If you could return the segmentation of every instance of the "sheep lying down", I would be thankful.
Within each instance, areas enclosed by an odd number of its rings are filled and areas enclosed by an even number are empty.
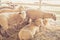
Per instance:
[[[7,29],[10,27],[15,26],[20,23],[22,22],[25,17],[25,15],[24,14],[14,13],[1,13],[0,16],[0,24],[2,27],[2,28],[6,30]],[[22,18],[22,16],[23,16],[23,17]]]
[[[34,36],[34,35],[39,32],[39,28],[42,24],[40,23],[42,22],[41,19],[38,19],[34,22],[32,22],[26,26],[22,28],[18,34],[18,35],[20,39],[21,40],[30,40],[35,37]]]
[[[39,28],[37,27],[33,27],[32,29],[26,28],[22,29],[19,34],[19,38],[22,40],[25,39],[23,40],[28,40],[33,38],[33,36],[37,30]]]

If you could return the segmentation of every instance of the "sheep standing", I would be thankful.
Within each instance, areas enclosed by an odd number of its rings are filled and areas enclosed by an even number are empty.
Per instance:
[[[32,19],[42,18],[43,19],[50,18],[54,20],[56,20],[56,16],[54,14],[50,13],[46,13],[42,11],[38,10],[37,10],[30,9],[26,11],[27,16]]]

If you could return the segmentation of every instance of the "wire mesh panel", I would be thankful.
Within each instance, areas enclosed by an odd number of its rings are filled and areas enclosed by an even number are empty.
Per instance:
[[[59,11],[60,9],[60,0],[42,0],[41,4],[41,8],[42,10],[53,11]]]
[[[36,8],[39,7],[39,0],[1,0],[2,3],[1,4],[3,4],[3,3],[14,3],[14,4],[22,5],[25,6],[26,8],[31,6],[31,8]],[[37,7],[35,7],[36,5]],[[25,6],[26,5],[26,6]]]

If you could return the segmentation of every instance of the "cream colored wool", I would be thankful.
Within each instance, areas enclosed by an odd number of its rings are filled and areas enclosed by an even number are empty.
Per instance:
[[[24,19],[25,15],[26,14],[19,14],[18,12],[14,13],[12,12],[10,13],[1,13],[0,16],[0,24],[5,30],[9,28],[11,25],[11,27],[16,26],[17,26],[17,24],[21,23],[25,18]]]
[[[18,34],[20,39],[21,40],[28,40],[34,38],[34,35],[39,32],[39,28],[42,24],[40,23],[42,22],[41,19],[38,19],[34,21],[36,22],[32,23],[32,22],[28,25],[22,28]]]
[[[45,19],[46,18],[50,18],[54,20],[56,20],[56,18],[55,14],[50,13],[46,13],[42,11],[38,10],[30,9],[26,11],[27,16],[32,19],[40,18]]]

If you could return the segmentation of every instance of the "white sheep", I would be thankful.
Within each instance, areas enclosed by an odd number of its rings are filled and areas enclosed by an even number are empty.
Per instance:
[[[42,20],[40,19],[41,18],[37,19],[33,22],[32,22],[26,26],[22,28],[18,34],[18,35],[20,39],[21,40],[29,40],[35,37],[34,36],[34,35],[39,32],[39,28],[42,24]]]

